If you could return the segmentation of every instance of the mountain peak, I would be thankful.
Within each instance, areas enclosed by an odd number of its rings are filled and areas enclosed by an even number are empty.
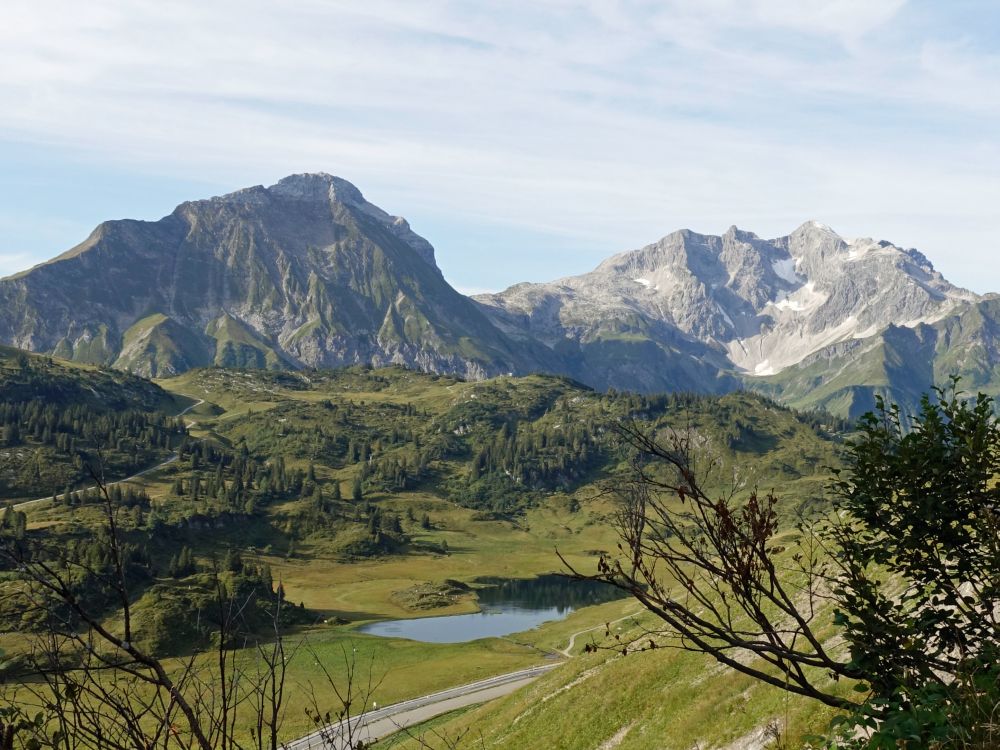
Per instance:
[[[815,220],[808,220],[792,231],[791,235],[820,233],[837,237],[841,237],[832,227],[822,222]]]
[[[130,367],[139,372],[163,375],[204,364],[269,367],[402,362],[472,377],[521,369],[522,358],[474,305],[449,287],[436,265],[432,244],[412,231],[407,221],[370,203],[352,183],[327,173],[293,174],[267,187],[259,185],[211,198],[183,203],[160,221],[115,220],[101,224],[85,241],[47,264],[0,283],[0,341],[77,360]]]
[[[284,212],[288,209],[299,210],[303,208],[317,216],[321,215],[316,211],[333,210],[344,206],[357,216],[374,222],[403,242],[423,260],[437,270],[434,249],[430,242],[413,231],[405,218],[390,214],[368,201],[357,187],[346,179],[323,172],[290,174],[271,186],[257,185],[207,199],[186,202],[177,207],[173,213],[195,219],[204,206],[229,207],[243,214],[253,215],[272,210]]]
[[[425,261],[436,269],[436,264],[433,247],[429,241],[414,232],[405,218],[390,214],[366,200],[361,191],[352,183],[342,178],[323,172],[295,174],[288,176],[265,190],[270,193],[294,199],[343,204],[358,210],[376,221],[405,243]]]
[[[353,204],[362,204],[366,202],[362,193],[357,187],[345,179],[322,172],[315,173],[302,173],[290,175],[266,189],[270,192],[290,197],[311,200],[327,200]]]
[[[504,322],[526,321],[532,335],[542,330],[551,347],[569,338],[583,348],[607,338],[616,342],[632,337],[669,353],[702,346],[724,354],[726,368],[752,376],[771,375],[829,346],[869,338],[893,323],[911,327],[941,319],[978,297],[949,283],[919,253],[864,239],[846,240],[827,225],[809,220],[787,235],[770,241],[732,225],[721,237],[679,230],[645,247],[613,256],[586,275],[560,279],[558,284],[517,286],[484,302],[503,311]]]
[[[83,361],[115,364],[149,374],[165,374],[204,364],[269,367],[399,363],[472,377],[531,368],[564,373],[598,388],[707,390],[727,388],[847,352],[876,347],[885,331],[922,340],[930,326],[964,313],[981,298],[948,282],[920,252],[864,237],[844,238],[824,223],[809,220],[787,235],[768,240],[734,225],[718,236],[679,229],[646,246],[609,257],[590,272],[542,284],[522,283],[502,292],[467,300],[449,286],[434,262],[434,248],[402,219],[372,204],[353,183],[329,173],[292,174],[276,182],[182,205],[159,222],[114,221],[101,224],[83,243],[42,267],[0,281],[0,341]]]
[[[205,200],[188,201],[181,206],[197,205],[205,203],[241,203],[255,205],[277,196],[288,199],[322,202],[334,201],[354,205],[366,203],[363,195],[359,189],[347,180],[323,172],[294,174],[287,176],[270,186],[257,185],[241,189]]]
[[[753,232],[747,230],[741,229],[734,224],[730,226],[722,236],[722,240],[733,240],[741,242],[755,242],[760,240],[759,236]]]

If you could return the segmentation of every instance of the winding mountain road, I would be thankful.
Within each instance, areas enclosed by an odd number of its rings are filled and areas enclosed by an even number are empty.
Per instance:
[[[174,453],[164,461],[125,478],[107,483],[107,487],[132,481],[164,467],[178,460],[178,454]],[[52,495],[22,502],[9,506],[16,510],[20,510],[46,501],[52,502]],[[199,399],[174,416],[181,417],[206,401]],[[185,423],[188,430],[198,422],[190,420]],[[75,491],[86,491],[93,488],[97,485],[93,485],[79,489]],[[185,397],[194,398],[189,396]]]
[[[558,662],[500,675],[377,709],[332,725],[284,745],[285,750],[350,750],[352,744],[361,741],[367,744],[456,709],[485,702],[509,694],[531,682],[563,662]],[[565,648],[555,650],[563,656],[570,658],[578,636],[633,618],[644,610],[641,609],[617,619],[572,633]]]
[[[284,745],[285,750],[350,750],[352,742],[356,744],[360,741],[366,744],[459,708],[486,702],[510,693],[528,684],[558,665],[554,663],[530,668],[496,676],[370,711],[332,725]]]

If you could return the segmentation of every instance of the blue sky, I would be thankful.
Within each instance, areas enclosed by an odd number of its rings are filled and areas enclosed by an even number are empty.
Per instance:
[[[325,171],[347,178],[385,210],[402,215],[435,245],[444,275],[463,291],[500,289],[521,280],[541,281],[588,270],[612,253],[641,246],[681,227],[718,234],[732,224],[774,238],[812,218],[825,222],[845,236],[874,236],[921,249],[950,280],[980,292],[1000,291],[1000,242],[1000,4],[988,0],[936,2],[896,0],[555,0],[441,1],[217,0],[210,2],[4,0],[0,22],[0,276],[23,269],[80,242],[102,219],[162,217],[177,204],[306,171]]]

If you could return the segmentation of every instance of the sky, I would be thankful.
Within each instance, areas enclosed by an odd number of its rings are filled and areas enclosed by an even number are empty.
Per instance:
[[[980,292],[1000,291],[1000,4],[992,0],[472,0],[295,0],[128,0],[4,0],[0,14],[0,276],[19,271],[78,244],[100,221],[118,218],[159,219],[183,201],[216,195],[301,172],[328,172],[352,181],[372,203],[401,216],[434,244],[445,278],[467,294],[585,272],[613,253],[643,246],[678,228],[719,234],[733,224],[764,237],[783,236],[807,220],[821,220],[846,237],[865,236],[921,249],[952,282]]]

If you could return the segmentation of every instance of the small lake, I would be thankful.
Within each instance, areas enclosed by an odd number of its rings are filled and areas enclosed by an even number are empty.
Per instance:
[[[359,631],[372,635],[401,638],[434,643],[459,643],[489,637],[499,637],[535,628],[545,622],[562,619],[577,608],[624,598],[624,594],[611,586],[597,582],[572,580],[560,575],[550,574],[531,579],[480,579],[476,582],[487,586],[476,590],[481,612],[469,614],[382,621],[364,626]]]

